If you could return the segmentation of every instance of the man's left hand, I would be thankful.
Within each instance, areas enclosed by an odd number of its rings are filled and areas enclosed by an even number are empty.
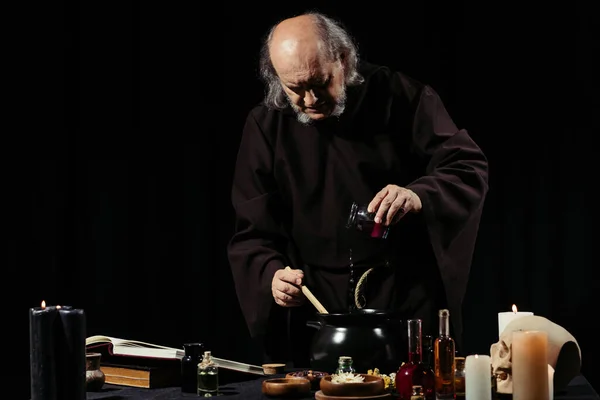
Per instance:
[[[368,206],[368,212],[377,212],[374,220],[377,223],[383,223],[388,226],[399,221],[405,215],[410,212],[416,213],[421,211],[422,207],[421,201],[418,195],[409,189],[395,185],[388,185],[378,192]]]

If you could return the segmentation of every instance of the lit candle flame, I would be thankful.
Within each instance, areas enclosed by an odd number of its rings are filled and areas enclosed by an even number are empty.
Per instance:
[[[44,299],[41,303],[41,308],[44,308],[42,309],[46,308],[46,303]]]
[[[62,307],[59,305],[57,305],[56,308],[59,309]]]
[[[517,308],[515,304],[513,304],[512,307],[512,311],[515,313],[517,313]]]

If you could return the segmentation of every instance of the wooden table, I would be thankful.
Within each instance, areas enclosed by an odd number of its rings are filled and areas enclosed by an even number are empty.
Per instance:
[[[87,400],[98,400],[102,399],[109,400],[174,400],[194,398],[200,397],[198,395],[181,393],[180,388],[148,389],[143,389],[110,385],[105,385],[101,392],[91,393],[87,393]],[[266,378],[261,377],[254,380],[229,384],[225,385],[221,387],[219,397],[230,399],[259,400],[274,400],[262,394],[261,387],[261,381]],[[600,400],[600,396],[596,392],[587,380],[582,376],[577,376],[569,385],[566,393],[556,393],[554,399],[559,400]],[[312,400],[315,398],[313,393],[309,396],[297,400]]]

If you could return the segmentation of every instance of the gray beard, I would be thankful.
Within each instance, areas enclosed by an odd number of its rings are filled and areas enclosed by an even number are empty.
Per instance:
[[[312,125],[315,121],[302,111],[299,107],[292,103],[290,98],[286,96],[292,108],[296,114],[297,121],[304,125]],[[345,88],[338,101],[329,117],[340,117],[345,110],[347,97]]]

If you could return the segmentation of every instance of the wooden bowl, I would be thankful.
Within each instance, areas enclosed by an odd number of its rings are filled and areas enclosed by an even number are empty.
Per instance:
[[[301,370],[299,371],[290,372],[286,374],[286,378],[303,378],[307,379],[311,382],[311,386],[312,390],[318,390],[320,387],[320,382],[322,378],[329,375],[328,373],[319,371],[307,370]]]
[[[265,375],[274,375],[281,374],[283,373],[285,368],[285,364],[281,363],[267,363],[269,364],[264,364],[262,365],[263,371]]]
[[[377,376],[365,374],[358,374],[364,378],[363,382],[355,382],[333,383],[331,375],[323,377],[320,381],[320,388],[323,393],[328,396],[350,397],[351,396],[358,397],[375,396],[385,394],[385,386],[383,378]]]
[[[268,396],[275,397],[302,397],[310,394],[311,388],[311,384],[309,380],[304,378],[275,378],[271,379],[267,379],[262,382],[262,393]]]

